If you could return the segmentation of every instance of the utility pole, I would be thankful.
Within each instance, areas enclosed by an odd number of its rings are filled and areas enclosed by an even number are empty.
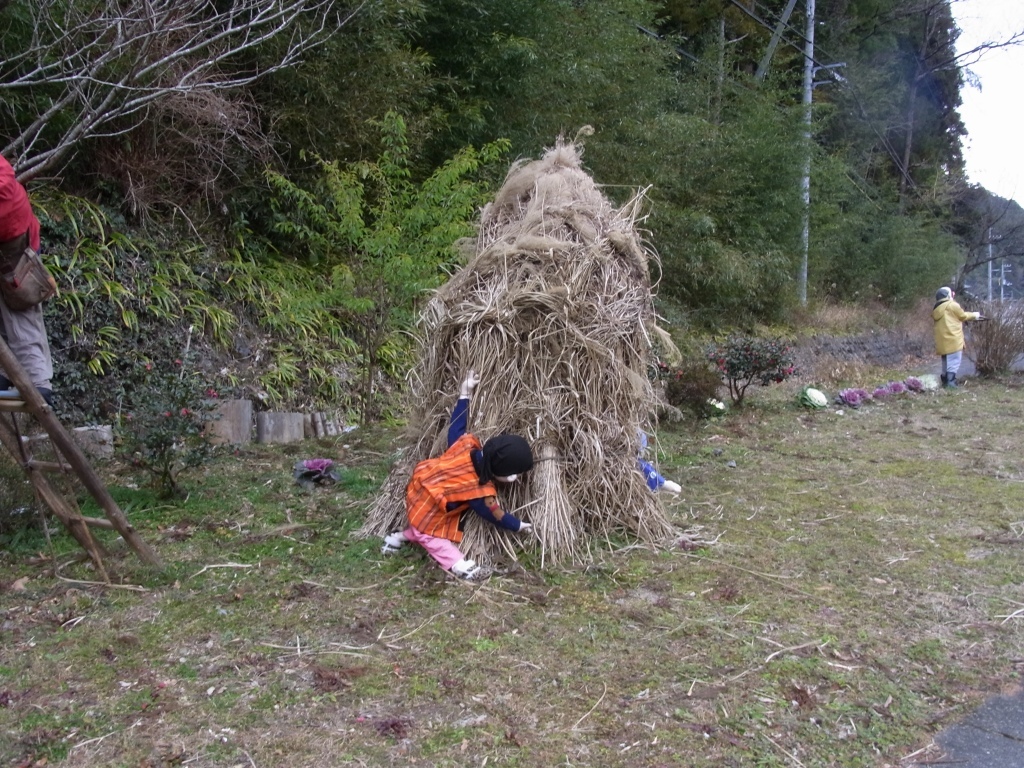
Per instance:
[[[807,305],[810,199],[811,132],[812,118],[812,100],[814,80],[814,56],[815,0],[807,0],[805,49],[804,53],[803,94],[805,154],[803,173],[801,183],[803,207],[803,223],[801,239],[801,262],[798,280],[799,297],[801,305]]]
[[[987,299],[990,304],[993,298],[992,285],[993,270],[992,251],[992,234],[991,227],[988,228],[988,242],[987,246],[988,250],[988,284]]]

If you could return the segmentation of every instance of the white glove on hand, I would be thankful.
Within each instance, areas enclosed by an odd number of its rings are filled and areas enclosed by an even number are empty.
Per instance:
[[[521,521],[519,531],[517,532],[523,533],[527,533],[532,531],[533,527],[531,523],[525,521]]]
[[[465,378],[460,385],[460,399],[471,397],[475,388],[479,382],[479,377],[473,370],[469,370]]]
[[[666,480],[662,486],[663,490],[670,492],[674,494],[679,494],[682,490],[680,485],[674,481]]]

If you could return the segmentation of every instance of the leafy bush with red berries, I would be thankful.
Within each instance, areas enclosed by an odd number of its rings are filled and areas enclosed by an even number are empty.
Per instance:
[[[133,388],[133,402],[120,416],[117,427],[121,453],[133,464],[146,470],[152,475],[153,484],[164,499],[184,496],[178,478],[184,470],[202,465],[207,461],[214,449],[207,436],[206,425],[212,418],[216,395],[194,371],[188,370],[181,360],[175,360],[171,370],[159,370],[151,363],[144,363],[139,373],[139,384]]]
[[[742,403],[747,389],[752,383],[764,386],[782,382],[796,374],[796,368],[791,347],[782,340],[774,338],[763,339],[741,336],[730,336],[725,342],[710,345],[707,350],[708,359],[715,365],[730,394],[733,403],[738,406]]]

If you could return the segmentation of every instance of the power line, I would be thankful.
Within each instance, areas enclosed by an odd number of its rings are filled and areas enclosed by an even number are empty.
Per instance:
[[[679,46],[675,46],[676,54],[693,62],[696,68],[709,72],[715,75],[724,74],[723,71]],[[759,90],[753,85],[724,75],[721,80],[734,88],[754,92]],[[661,42],[666,42],[665,37],[638,24],[633,24],[637,30]],[[786,111],[777,104],[775,106],[782,112]]]
[[[792,32],[805,44],[807,40],[806,35],[797,28],[792,26],[788,22],[782,25],[789,31]],[[825,58],[832,59],[838,58],[825,51],[816,41],[815,45],[816,49],[820,51]],[[758,0],[753,0],[754,5],[767,12],[766,16],[772,16],[774,12],[759,3]],[[787,41],[790,46],[799,51],[802,52],[801,48]],[[734,3],[737,0],[729,0]]]
[[[875,121],[870,118],[859,93],[859,88],[853,81],[843,78],[843,82],[857,107],[863,121],[867,124],[889,156],[901,176],[913,187],[917,186],[909,174],[909,170],[903,167],[902,159],[888,139],[875,125]],[[729,0],[767,29],[771,28],[735,0]],[[785,27],[806,41],[807,37],[798,30],[785,23]],[[826,69],[836,65],[822,65],[812,57],[815,66]],[[766,10],[757,0],[753,0],[755,7]],[[835,58],[827,54],[827,52],[822,52],[829,58]],[[796,47],[788,41],[785,42],[792,47]]]
[[[700,65],[702,62],[698,57],[690,53],[678,45],[675,48],[676,53]],[[643,33],[651,37],[660,41],[663,41],[663,36],[636,23],[636,28]]]
[[[774,32],[775,26],[768,23],[743,5],[737,0],[730,0],[731,4],[738,8],[766,30]],[[802,33],[786,23],[781,26],[797,35],[804,44],[808,43],[808,38]],[[802,56],[806,55],[804,49],[795,43],[791,42],[787,39],[783,38],[784,43]],[[829,66],[823,64],[815,58],[811,57],[812,63],[817,67],[824,67]],[[758,3],[754,0],[754,4],[760,8],[765,8]]]

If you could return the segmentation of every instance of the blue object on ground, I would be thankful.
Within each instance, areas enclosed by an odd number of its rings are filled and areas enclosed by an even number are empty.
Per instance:
[[[653,491],[659,490],[664,484],[665,480],[650,463],[640,457],[638,460],[638,467],[645,477],[648,488]]]

